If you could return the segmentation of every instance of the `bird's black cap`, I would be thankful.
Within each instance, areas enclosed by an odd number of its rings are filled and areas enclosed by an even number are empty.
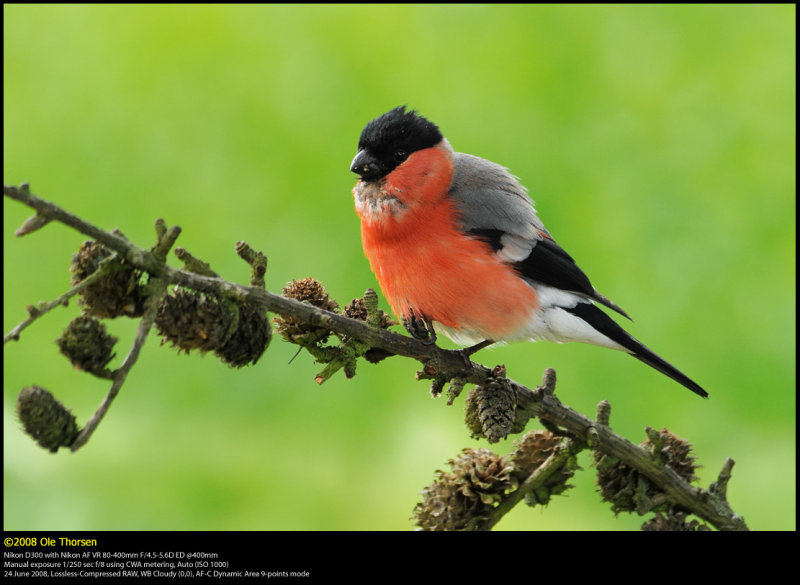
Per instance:
[[[388,174],[414,152],[435,146],[444,138],[436,125],[412,110],[406,111],[405,106],[399,106],[368,122],[361,134],[358,145],[359,152],[351,166],[351,171],[358,173],[364,180],[376,180]]]

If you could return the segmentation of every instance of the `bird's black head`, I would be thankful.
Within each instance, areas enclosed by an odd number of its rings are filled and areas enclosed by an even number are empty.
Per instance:
[[[379,179],[387,175],[405,160],[414,152],[434,146],[442,140],[443,136],[436,125],[418,114],[414,110],[406,111],[404,106],[399,106],[367,123],[361,134],[358,145],[358,152],[351,165],[351,171],[358,174],[366,181]]]

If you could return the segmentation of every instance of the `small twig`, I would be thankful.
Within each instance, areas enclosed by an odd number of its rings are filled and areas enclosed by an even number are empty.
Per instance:
[[[731,477],[731,472],[735,463],[733,459],[727,458],[724,463],[716,481],[710,484],[709,491],[719,496],[720,498],[725,499],[727,494],[727,484]]]
[[[152,255],[158,262],[162,264],[166,262],[167,254],[174,244],[181,232],[180,226],[173,226],[167,229],[164,220],[160,218],[155,221],[155,229],[157,236],[157,242],[152,251]]]
[[[42,228],[50,222],[50,219],[38,213],[28,218],[13,234],[18,237],[30,234]]]
[[[267,258],[261,251],[257,252],[250,247],[245,241],[240,241],[236,243],[236,253],[251,266],[251,270],[250,285],[265,288],[265,276],[267,268]]]
[[[160,276],[164,266],[149,252],[135,246],[122,236],[111,232],[103,231],[90,223],[66,211],[53,203],[44,200],[31,193],[26,182],[17,187],[4,185],[4,195],[20,202],[36,210],[41,216],[49,221],[57,221],[104,244],[109,248],[119,253],[133,265],[146,271],[155,276]]]
[[[145,311],[141,319],[135,338],[127,355],[120,367],[113,372],[113,382],[108,393],[96,411],[75,439],[70,448],[73,453],[86,444],[106,414],[111,404],[118,394],[126,379],[128,374],[135,363],[144,344],[147,336],[155,321],[161,299],[166,291],[166,283],[161,279],[152,279],[150,283],[153,287],[152,293],[145,303]]]
[[[182,247],[177,247],[174,251],[175,256],[183,263],[186,270],[193,273],[214,277],[219,276],[216,272],[212,270],[209,264],[203,261],[198,259]]]
[[[35,321],[57,306],[67,306],[70,298],[78,293],[101,278],[106,275],[107,267],[116,259],[116,255],[112,255],[103,259],[99,264],[97,270],[87,277],[82,280],[76,285],[58,297],[48,303],[41,303],[35,306],[31,304],[28,308],[29,317],[21,322],[5,335],[3,342],[4,344],[12,340],[17,341],[21,332]]]
[[[607,400],[603,400],[598,403],[596,410],[596,420],[598,424],[604,426],[608,427],[610,422],[611,405]]]

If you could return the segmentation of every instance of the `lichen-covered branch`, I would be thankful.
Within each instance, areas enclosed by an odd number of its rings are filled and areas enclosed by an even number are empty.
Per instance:
[[[519,501],[546,503],[553,489],[546,490],[544,498],[531,498],[531,493],[554,474],[558,480],[554,485],[563,487],[565,479],[572,475],[574,456],[583,449],[594,451],[600,489],[605,500],[611,503],[615,512],[667,513],[671,521],[660,523],[674,529],[674,518],[689,511],[721,530],[747,530],[744,519],[733,512],[724,496],[724,490],[733,462],[728,458],[718,480],[706,490],[693,485],[695,468],[688,444],[665,430],[655,432],[648,428],[648,440],[637,446],[609,428],[610,406],[605,400],[598,405],[597,419],[593,420],[561,403],[555,395],[555,372],[549,368],[544,374],[541,386],[531,390],[509,379],[503,380],[501,385],[512,389],[517,397],[513,411],[500,416],[497,412],[497,395],[483,397],[485,386],[498,387],[498,379],[490,376],[485,383],[472,390],[466,402],[466,422],[473,435],[489,439],[498,419],[512,419],[507,432],[521,432],[530,417],[535,416],[551,431],[550,436],[565,441],[556,448],[537,431],[526,434],[522,441],[535,446],[518,447],[511,455],[511,473],[527,477],[517,488],[505,491],[493,501],[493,507],[479,506],[477,510],[452,497],[452,493],[463,494],[479,493],[493,482],[485,478],[474,485],[474,474],[466,480],[455,480],[456,487],[446,489],[429,487],[422,493],[429,497],[414,511],[418,525],[423,528],[450,529],[454,526],[470,529],[479,529],[492,526]],[[533,458],[539,462],[533,466],[521,466],[516,463]],[[469,522],[458,517],[465,510],[472,510]],[[441,475],[435,484],[449,481],[449,476]],[[491,373],[504,376],[504,369],[497,368]],[[434,523],[430,510],[439,512]]]
[[[554,394],[555,372],[547,369],[541,385],[532,389],[507,377],[504,366],[489,368],[470,360],[466,353],[444,349],[386,329],[394,323],[377,308],[377,297],[370,291],[346,307],[343,315],[315,280],[296,281],[279,296],[264,289],[266,257],[239,241],[236,252],[251,265],[250,286],[229,282],[181,247],[175,252],[184,265],[181,270],[167,265],[167,255],[180,233],[180,227],[167,228],[162,219],[156,222],[156,244],[149,250],[136,246],[117,231],[105,231],[32,194],[26,183],[18,187],[4,186],[4,195],[32,208],[36,212],[16,234],[28,235],[53,223],[62,223],[93,239],[76,254],[73,288],[46,306],[29,310],[29,316],[4,337],[4,341],[18,340],[22,331],[47,311],[79,293],[88,315],[101,318],[121,316],[141,318],[139,330],[121,367],[109,373],[98,365],[93,373],[112,378],[112,386],[98,410],[82,430],[78,428],[71,413],[43,389],[33,386],[21,391],[17,408],[26,430],[44,447],[54,451],[63,445],[74,451],[86,444],[120,390],[151,328],[156,327],[163,339],[184,351],[212,351],[233,368],[255,363],[269,344],[271,331],[265,312],[277,314],[278,330],[284,338],[307,349],[326,367],[314,378],[321,384],[340,369],[351,378],[361,356],[374,363],[397,354],[423,363],[417,378],[432,380],[431,391],[438,395],[447,384],[450,405],[467,383],[476,385],[467,398],[467,423],[473,434],[494,442],[524,430],[531,417],[537,417],[549,431],[534,431],[525,435],[508,461],[485,450],[466,450],[459,459],[451,460],[452,473],[439,472],[438,480],[424,492],[425,499],[414,512],[420,527],[439,529],[489,529],[520,501],[540,505],[568,487],[566,482],[577,466],[574,455],[585,448],[593,450],[599,475],[604,473],[603,496],[618,510],[665,512],[649,526],[686,526],[685,515],[690,512],[721,530],[747,530],[744,520],[732,511],[725,497],[733,461],[729,459],[708,491],[692,485],[694,469],[682,443],[665,431],[648,431],[649,441],[639,446],[614,433],[608,425],[609,406],[601,404],[595,421],[562,404]],[[105,354],[93,361],[104,366],[109,358]]]

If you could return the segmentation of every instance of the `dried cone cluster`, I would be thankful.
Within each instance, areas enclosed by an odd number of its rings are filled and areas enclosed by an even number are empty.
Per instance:
[[[202,352],[214,351],[218,357],[233,367],[241,367],[248,364],[255,364],[264,352],[271,338],[270,324],[263,311],[246,303],[237,304],[200,292],[178,288],[172,294],[165,296],[159,308],[155,323],[163,343],[169,342],[180,351],[189,352],[196,349]]]
[[[665,514],[657,513],[654,517],[643,524],[642,531],[710,531],[710,528],[696,519],[687,522],[688,513],[670,508]]]
[[[109,271],[98,280],[80,291],[79,303],[83,306],[86,313],[92,316],[111,319],[120,316],[139,317],[143,314],[146,297],[140,284],[142,273],[127,264],[124,259],[117,258],[105,269]],[[79,248],[78,252],[74,254],[70,269],[72,273],[71,283],[74,287],[97,270],[101,262],[113,253],[97,241],[86,241]]]
[[[52,452],[56,452],[60,446],[70,446],[74,441],[80,430],[75,417],[72,413],[53,397],[51,393],[45,389],[37,386],[31,386],[21,389],[17,399],[17,415],[25,430],[40,446]]]
[[[611,503],[613,511],[617,514],[623,511],[630,512],[635,511],[642,515],[652,511],[664,511],[671,505],[665,494],[647,478],[636,470],[621,462],[596,451],[594,455],[598,471],[597,481],[603,500]],[[697,467],[694,462],[695,458],[690,454],[692,445],[663,428],[659,433],[664,442],[660,455],[662,461],[689,483],[696,479],[694,472]],[[652,450],[652,443],[648,439],[639,446]]]
[[[96,319],[86,316],[79,316],[71,321],[60,337],[55,340],[62,354],[66,356],[76,368],[97,375],[108,377],[108,373],[104,371],[106,366],[114,356],[113,348],[118,339],[107,334],[105,326]]]
[[[165,297],[159,307],[155,323],[159,333],[163,337],[162,344],[169,342],[180,351],[189,352],[196,349],[202,352],[211,351],[221,346],[228,336],[236,314],[216,298],[206,294],[177,287],[173,292]]]
[[[292,281],[285,286],[282,291],[283,296],[305,302],[328,311],[334,312],[338,310],[339,306],[335,300],[330,298],[322,285],[313,278],[308,277]],[[312,344],[325,341],[330,334],[329,330],[312,325],[290,316],[277,316],[274,320],[278,332],[289,342],[303,344]]]
[[[477,386],[470,391],[465,402],[465,422],[474,438],[484,437],[491,443],[495,443],[508,436],[510,432],[523,430],[515,428],[516,393],[504,376],[489,377],[484,384]]]
[[[112,252],[96,241],[85,241],[73,256],[70,268],[73,287],[92,277],[79,292],[83,315],[73,320],[56,341],[61,352],[78,368],[98,376],[110,378],[114,375],[106,366],[114,356],[113,347],[117,339],[107,334],[105,327],[96,318],[111,319],[119,316],[142,317],[148,295],[141,283],[142,272],[133,268],[122,258],[112,256]],[[186,352],[196,349],[202,352],[211,351],[234,368],[257,362],[271,340],[271,328],[265,312],[254,305],[239,303],[179,287],[163,298],[156,317],[156,327],[166,342]],[[33,386],[22,390],[18,396],[17,411],[26,431],[42,446],[53,451],[72,444],[79,431],[75,417],[46,390]],[[263,278],[265,263],[259,269]]]
[[[696,458],[691,453],[692,446],[689,442],[677,436],[664,428],[658,433],[664,441],[663,447],[660,452],[660,456],[664,462],[674,470],[686,481],[690,483],[697,479],[695,472],[698,466],[695,463]],[[653,445],[649,439],[641,443],[641,446],[650,450]]]
[[[549,431],[535,430],[527,433],[520,439],[514,442],[515,449],[509,457],[520,482],[524,480],[540,467],[556,450],[563,441],[563,437],[558,437]],[[548,504],[551,496],[560,494],[573,486],[566,482],[574,476],[574,471],[578,468],[576,459],[572,457],[560,469],[548,476],[543,485],[529,491],[525,495],[525,502],[531,506]]]
[[[242,367],[249,364],[255,365],[267,348],[271,340],[272,333],[269,321],[263,310],[249,303],[243,303],[238,306],[239,310],[238,326],[226,343],[220,348],[215,351],[216,355],[231,367]]]
[[[413,518],[421,530],[468,530],[477,528],[506,493],[516,488],[518,484],[513,472],[515,468],[503,457],[495,454],[487,449],[465,449],[457,459],[448,461],[453,472],[436,471],[436,481],[422,491],[423,501],[416,505]]]

